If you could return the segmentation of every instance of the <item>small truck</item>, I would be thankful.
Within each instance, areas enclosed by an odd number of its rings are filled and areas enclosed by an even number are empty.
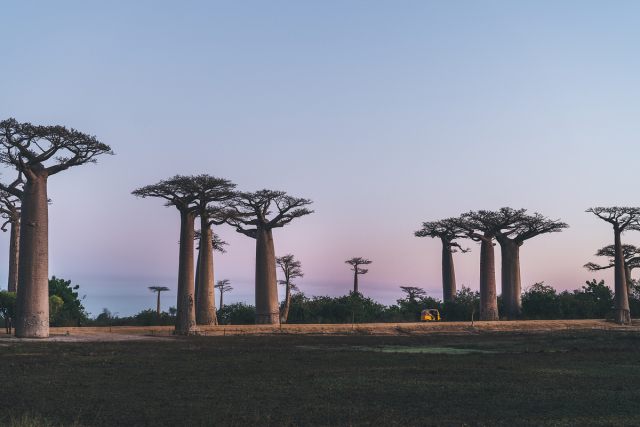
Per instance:
[[[440,321],[441,318],[437,309],[428,309],[421,311],[421,313],[420,320],[429,322],[432,321]]]

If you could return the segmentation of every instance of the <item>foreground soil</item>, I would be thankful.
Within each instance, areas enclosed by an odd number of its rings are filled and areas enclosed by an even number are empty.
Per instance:
[[[573,328],[561,327],[546,331],[542,327],[512,331],[484,329],[484,323],[476,323],[477,331],[468,330],[470,324],[465,322],[457,333],[405,329],[388,334],[352,333],[272,333],[259,332],[209,336],[157,337],[125,331],[121,333],[98,331],[93,335],[122,336],[127,339],[103,341],[92,339],[75,342],[46,340],[28,341],[6,338],[0,340],[0,424],[28,413],[37,413],[56,425],[115,426],[308,426],[323,425],[366,426],[382,425],[413,426],[640,426],[640,335],[636,327],[623,330],[606,330],[607,324],[579,324]]]

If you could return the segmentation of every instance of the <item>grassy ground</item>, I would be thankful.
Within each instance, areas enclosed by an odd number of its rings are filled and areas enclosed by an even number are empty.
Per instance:
[[[342,336],[289,335],[206,337],[175,337],[157,340],[108,342],[15,342],[3,340],[0,349],[0,425],[19,420],[25,413],[38,414],[36,422],[16,425],[155,426],[313,425],[498,426],[540,425],[559,426],[640,426],[640,335],[636,332],[566,332],[553,335],[497,332],[453,336],[444,334],[391,336],[364,335]]]

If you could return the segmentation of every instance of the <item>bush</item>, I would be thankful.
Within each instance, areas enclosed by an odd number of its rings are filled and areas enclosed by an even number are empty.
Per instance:
[[[249,305],[240,302],[233,304],[224,306],[217,310],[218,323],[222,325],[242,325],[255,324],[255,306]]]
[[[79,289],[79,285],[72,287],[70,280],[59,279],[53,276],[49,281],[49,296],[58,296],[63,302],[62,307],[50,321],[51,326],[76,326],[78,319],[86,321],[88,316],[78,297],[78,292],[73,292]]]

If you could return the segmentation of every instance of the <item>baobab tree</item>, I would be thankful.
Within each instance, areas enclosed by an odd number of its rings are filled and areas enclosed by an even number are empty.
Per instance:
[[[287,319],[290,305],[290,298],[292,286],[296,286],[291,281],[292,279],[305,277],[301,269],[301,262],[294,259],[293,254],[288,254],[281,257],[276,257],[276,264],[281,269],[286,279],[279,281],[280,284],[285,286],[285,297],[284,306],[281,310],[280,315],[280,322],[285,323]]]
[[[307,215],[314,212],[305,207],[313,202],[308,199],[290,197],[284,192],[264,189],[253,193],[245,192],[239,193],[232,205],[229,212],[231,217],[226,221],[236,227],[236,231],[256,239],[255,301],[256,305],[256,312],[255,316],[256,324],[279,324],[279,308],[277,292],[277,281],[275,253],[272,230],[279,227],[283,227],[294,219]],[[271,220],[267,219],[272,213],[272,208],[277,211]],[[244,228],[251,225],[256,228]]]
[[[430,222],[424,222],[421,230],[414,232],[415,237],[424,237],[439,238],[442,243],[442,274],[443,300],[452,300],[456,293],[456,285],[455,272],[452,254],[457,252],[457,247],[463,254],[471,250],[468,248],[463,248],[454,240],[467,237],[465,230],[458,226],[454,220],[449,219]]]
[[[359,293],[358,282],[358,275],[363,275],[367,273],[369,269],[365,269],[358,267],[361,265],[368,265],[372,263],[372,261],[359,257],[354,257],[344,262],[352,266],[352,271],[354,271],[354,293]]]
[[[228,180],[207,175],[191,176],[177,175],[167,180],[162,180],[156,184],[146,186],[133,191],[132,194],[140,198],[157,197],[166,200],[165,206],[177,208],[180,213],[181,222],[180,233],[180,239],[177,306],[175,334],[188,334],[198,330],[196,325],[194,299],[194,225],[195,219],[201,210],[202,190],[212,195],[229,191],[233,184]]]
[[[230,285],[230,280],[228,279],[222,279],[224,280],[219,280],[217,281],[215,286],[214,287],[219,290],[220,294],[220,307],[222,310],[223,304],[223,294],[232,290],[234,289]]]
[[[63,126],[36,126],[29,123],[18,123],[14,118],[0,122],[0,162],[13,166],[27,180],[22,189],[8,185],[0,184],[1,189],[21,199],[21,210],[18,269],[18,283],[16,309],[16,337],[49,337],[48,255],[48,210],[47,183],[49,177],[67,169],[87,163],[96,163],[96,157],[102,154],[113,154],[110,147],[91,136]]]
[[[633,281],[631,278],[631,273],[633,269],[640,267],[640,248],[629,244],[622,244],[623,259],[624,263],[625,275],[629,295],[631,295],[633,291]],[[609,265],[603,266],[590,262],[583,266],[590,271],[597,271],[615,267],[615,245],[608,245],[598,250],[595,256],[604,256],[609,257]]]
[[[161,312],[160,293],[163,291],[167,291],[171,290],[167,287],[159,286],[152,286],[147,288],[153,292],[157,292],[158,293],[157,302],[157,313],[161,315]]]
[[[194,298],[196,310],[196,323],[199,324],[198,321],[198,297],[200,290],[200,286],[201,246],[201,230],[194,230],[194,240],[198,242],[198,245],[196,249],[198,252],[195,273],[195,283]],[[213,252],[217,251],[221,253],[226,253],[224,246],[228,245],[228,243],[222,240],[218,234],[212,231],[211,233],[212,237],[211,242]]]
[[[525,210],[513,210],[509,208],[503,208],[498,211],[492,211],[480,210],[475,212],[471,211],[454,220],[457,225],[466,231],[469,238],[481,243],[480,264],[480,320],[487,321],[499,320],[495,274],[495,257],[493,240],[498,232],[510,227],[521,217]]]
[[[636,207],[594,207],[586,210],[612,225],[614,230],[614,259],[615,283],[614,318],[616,323],[625,324],[629,324],[631,320],[629,308],[627,284],[624,265],[624,259],[621,240],[621,234],[628,230],[640,230],[640,208]]]
[[[495,236],[501,247],[501,269],[502,297],[507,313],[514,318],[521,314],[521,283],[519,249],[525,241],[541,234],[560,232],[569,226],[565,223],[558,220],[551,220],[537,213],[533,215],[526,215],[524,209],[516,210],[509,208],[501,208],[501,218],[508,219],[504,228],[497,231]]]
[[[414,302],[416,298],[416,297],[420,297],[428,295],[427,294],[425,290],[424,292],[424,289],[417,287],[412,287],[400,286],[401,290],[407,294],[407,298],[409,302]]]
[[[196,324],[201,325],[212,325],[217,324],[217,319],[215,306],[214,273],[213,255],[214,244],[220,249],[227,242],[222,242],[219,237],[214,241],[214,234],[211,228],[212,225],[222,225],[226,220],[226,210],[218,205],[212,206],[211,203],[218,203],[230,200],[236,194],[232,191],[235,185],[230,183],[224,188],[220,188],[216,191],[206,191],[211,185],[210,181],[212,177],[202,178],[202,175],[198,184],[201,188],[199,195],[199,207],[198,214],[200,218],[200,236],[198,257],[199,261],[198,265],[196,301]]]
[[[3,190],[0,190],[0,213],[5,222],[0,228],[3,232],[7,231],[6,227],[8,223],[10,227],[9,269],[8,282],[8,291],[13,293],[17,292],[18,278],[19,249],[20,227],[20,198]],[[22,190],[22,182],[21,173],[17,180],[13,182],[10,186]]]

